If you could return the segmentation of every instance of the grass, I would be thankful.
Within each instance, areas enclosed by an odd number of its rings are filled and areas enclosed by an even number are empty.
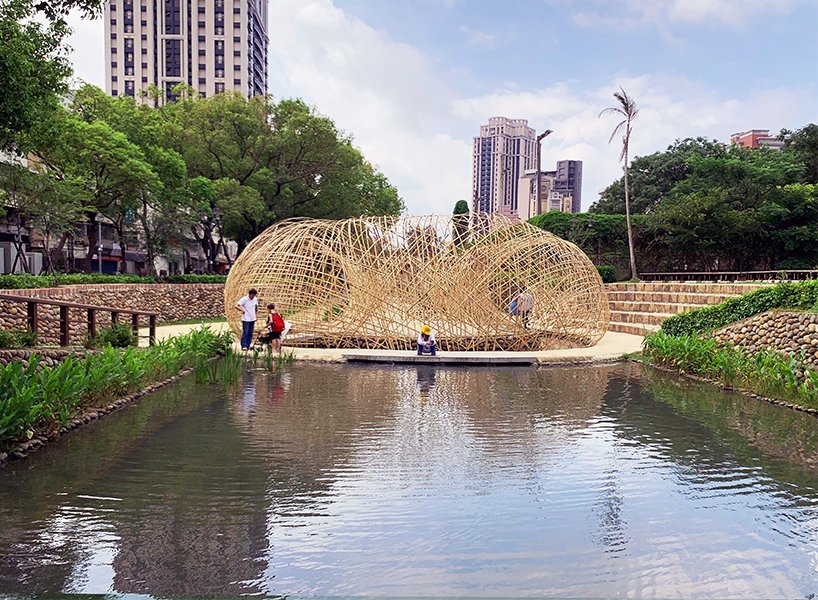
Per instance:
[[[671,336],[660,331],[645,337],[643,356],[648,362],[717,381],[727,388],[743,389],[772,399],[781,400],[809,408],[818,408],[818,374],[802,356],[786,356],[771,350],[764,350],[751,355],[736,347],[722,344],[711,338],[701,338],[690,335]]]

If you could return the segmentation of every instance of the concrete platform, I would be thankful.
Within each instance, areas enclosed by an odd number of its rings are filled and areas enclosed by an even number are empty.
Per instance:
[[[418,357],[414,351],[401,351],[379,350],[287,347],[285,339],[284,351],[293,353],[296,360],[303,361],[330,362],[366,362],[388,364],[434,364],[449,365],[453,364],[472,365],[545,365],[576,364],[615,361],[623,355],[641,351],[643,336],[609,331],[595,346],[588,348],[579,348],[530,352],[441,352],[435,357],[426,356]],[[157,327],[157,336],[160,340],[175,335],[181,335],[202,325],[171,325]],[[206,325],[215,331],[224,331],[229,329],[226,323],[212,323]],[[240,352],[237,341],[234,348]]]
[[[490,366],[535,366],[538,362],[535,356],[522,355],[518,356],[514,353],[508,353],[502,356],[489,356],[483,355],[488,353],[472,352],[468,353],[442,352],[435,356],[424,355],[420,356],[410,351],[393,351],[388,354],[361,353],[355,354],[341,354],[345,362],[356,362],[390,364],[457,365]]]

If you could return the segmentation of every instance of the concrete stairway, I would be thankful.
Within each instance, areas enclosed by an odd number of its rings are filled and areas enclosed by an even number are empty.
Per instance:
[[[663,320],[669,316],[704,306],[717,304],[729,298],[752,291],[768,284],[671,282],[667,283],[619,283],[606,285],[611,313],[609,331],[643,335],[649,332],[658,330]]]

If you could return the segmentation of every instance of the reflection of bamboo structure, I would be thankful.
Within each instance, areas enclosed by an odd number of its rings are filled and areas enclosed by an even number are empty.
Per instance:
[[[364,217],[338,221],[288,220],[268,229],[251,243],[233,266],[225,290],[225,309],[234,331],[240,331],[239,314],[230,308],[250,287],[258,289],[261,305],[273,301],[294,325],[289,344],[337,347],[410,349],[421,323],[430,323],[442,349],[463,350],[496,349],[523,350],[592,345],[605,333],[609,315],[606,295],[597,271],[584,253],[572,244],[527,224],[513,224],[501,216],[476,214],[466,223],[447,216],[405,217]],[[524,310],[510,311],[513,301],[522,297]]]

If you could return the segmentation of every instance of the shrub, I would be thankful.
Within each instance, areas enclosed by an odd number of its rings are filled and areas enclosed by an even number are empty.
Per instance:
[[[763,350],[751,356],[740,349],[729,345],[720,345],[712,338],[703,339],[692,335],[670,336],[660,331],[646,337],[643,346],[645,357],[651,362],[719,381],[728,388],[741,387],[771,398],[787,401],[813,408],[818,407],[818,372],[812,370],[803,356],[785,356],[771,350]]]
[[[596,267],[601,277],[603,283],[612,283],[616,282],[616,276],[614,267],[609,265],[597,265]]]
[[[62,285],[135,283],[142,284],[159,284],[166,283],[185,284],[208,283],[223,283],[227,280],[225,275],[175,275],[163,278],[151,276],[93,274],[61,274],[53,276],[37,276],[25,274],[15,274],[13,275],[0,275],[0,289],[27,289],[51,287]]]
[[[26,330],[22,331],[11,329],[0,329],[0,349],[17,349],[35,347],[37,339],[37,334],[28,327]]]
[[[788,282],[762,288],[741,296],[729,299],[717,305],[696,309],[667,318],[662,322],[661,331],[670,336],[696,335],[711,331],[751,316],[773,309],[802,309],[811,307],[818,303],[818,280],[799,282]]]
[[[108,346],[116,348],[124,348],[137,345],[137,337],[136,333],[131,326],[119,323],[115,323],[110,327],[100,329],[95,337],[91,338],[87,341],[86,346],[92,348],[102,348]]]

